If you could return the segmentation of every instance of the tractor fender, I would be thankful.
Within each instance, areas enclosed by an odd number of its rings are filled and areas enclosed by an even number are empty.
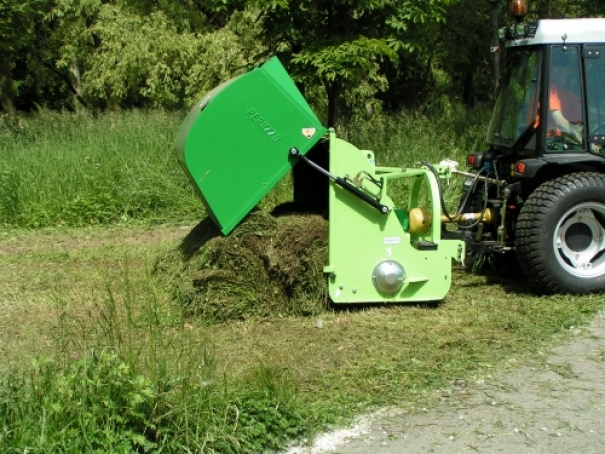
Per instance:
[[[555,154],[544,156],[540,158],[529,158],[518,161],[513,172],[514,177],[522,179],[526,181],[532,179],[532,186],[536,186],[548,180],[562,176],[571,173],[581,171],[605,173],[605,156],[581,154]],[[518,172],[520,162],[524,165],[524,172]]]

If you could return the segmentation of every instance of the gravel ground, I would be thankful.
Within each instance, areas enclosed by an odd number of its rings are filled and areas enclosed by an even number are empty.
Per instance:
[[[437,406],[414,414],[396,409],[388,410],[361,418],[356,426],[319,437],[311,447],[292,447],[287,454],[393,454],[420,453],[451,454],[462,453],[601,454],[605,453],[605,315],[599,315],[587,329],[580,330],[573,340],[553,348],[545,356],[545,361],[536,361],[503,374],[474,383],[460,385],[443,392],[443,398]]]

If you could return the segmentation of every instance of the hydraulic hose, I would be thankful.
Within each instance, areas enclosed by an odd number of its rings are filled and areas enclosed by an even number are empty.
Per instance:
[[[446,206],[441,181],[438,173],[434,166],[427,162],[420,163],[428,168],[429,168],[436,178],[437,182],[441,206],[445,216],[451,221],[460,216],[471,194],[471,190],[467,191],[464,199],[453,218],[449,213]],[[487,209],[488,197],[488,182],[486,178],[484,181],[484,204],[479,218],[471,224],[467,225],[458,225],[459,228],[464,229],[470,229],[478,225],[483,221],[485,210]],[[471,189],[475,184],[485,169],[481,169],[474,177],[471,185]]]

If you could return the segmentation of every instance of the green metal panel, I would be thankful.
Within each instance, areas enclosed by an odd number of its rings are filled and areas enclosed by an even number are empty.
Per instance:
[[[434,175],[426,169],[412,169],[408,170],[379,168],[374,167],[374,156],[372,152],[361,150],[330,133],[330,172],[338,176],[348,175],[352,177],[365,172],[377,180],[382,180],[383,189],[362,179],[362,186],[368,193],[372,193],[391,209],[389,213],[384,215],[349,192],[332,183],[330,190],[329,262],[323,271],[328,273],[330,298],[336,303],[392,302],[441,300],[450,289],[452,273],[452,258],[457,258],[464,253],[464,245],[462,241],[441,239],[440,208],[438,188]],[[421,181],[428,186],[432,203],[427,208],[432,214],[432,226],[426,234],[416,235],[408,233],[401,210],[406,210],[418,205],[417,190]],[[384,294],[375,288],[372,277],[375,267],[383,261],[396,261],[404,268],[405,274],[403,287],[393,294]],[[387,194],[388,183],[401,178],[409,179],[410,199],[403,201],[393,201]],[[425,240],[437,245],[436,250],[420,250],[411,245],[414,240]]]
[[[293,166],[289,153],[289,148],[296,147],[305,155],[324,135],[327,131],[321,124],[277,58],[274,57],[263,65],[216,88],[195,105],[179,129],[176,140],[176,155],[205,205],[209,214],[225,235],[231,232],[237,225]]]

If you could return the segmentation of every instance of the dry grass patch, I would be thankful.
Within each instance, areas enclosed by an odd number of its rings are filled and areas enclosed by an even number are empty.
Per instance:
[[[495,283],[485,277],[469,275],[461,271],[455,271],[455,283],[448,297],[442,303],[431,305],[392,305],[331,307],[320,315],[323,328],[316,328],[315,318],[289,317],[247,321],[214,326],[209,332],[216,346],[218,363],[227,374],[244,375],[260,363],[295,377],[299,381],[301,393],[312,401],[340,402],[344,408],[355,408],[359,405],[408,405],[427,398],[426,392],[452,383],[479,377],[510,364],[508,360],[515,357],[517,365],[560,336],[567,336],[569,327],[581,325],[603,305],[598,297],[575,297],[563,295],[539,297],[521,291],[517,281]],[[511,292],[509,286],[514,284],[517,291]]]
[[[121,227],[106,229],[51,229],[39,231],[21,230],[8,230],[0,232],[0,333],[0,353],[4,358],[3,364],[11,362],[27,364],[26,359],[49,349],[56,331],[56,320],[62,314],[71,319],[81,319],[88,316],[91,307],[106,296],[108,287],[113,285],[116,292],[120,292],[123,269],[127,265],[130,278],[145,288],[150,263],[163,251],[174,248],[180,238],[190,229],[183,230],[173,226],[160,226],[155,228],[144,227],[132,228]]]

